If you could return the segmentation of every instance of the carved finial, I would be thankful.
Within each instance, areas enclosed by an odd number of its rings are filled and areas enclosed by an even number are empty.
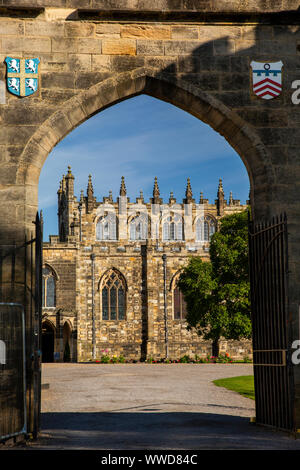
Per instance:
[[[88,177],[88,179],[87,194],[88,198],[93,196],[94,190],[93,192],[92,178],[90,174]]]
[[[62,193],[62,181],[60,181],[59,189],[58,189],[57,193],[60,194]]]
[[[175,202],[176,202],[176,198],[175,200],[173,191],[170,192],[169,203],[171,204]]]
[[[230,191],[229,202],[230,207],[232,204],[233,206],[233,196],[232,191]]]
[[[83,202],[84,200],[84,192],[85,191],[81,190],[80,197],[80,202]]]
[[[218,190],[218,197],[219,199],[221,195],[222,196],[224,197],[224,192],[223,187],[222,180],[220,177],[219,181]]]
[[[66,176],[66,178],[73,178],[74,180],[74,177],[71,171],[71,167],[69,165],[68,167],[68,172]]]
[[[186,202],[191,202],[193,194],[192,193],[191,185],[190,182],[190,178],[187,178],[187,185],[185,194],[186,198]]]
[[[112,194],[112,190],[109,190],[109,198],[108,198],[111,203],[113,200]]]
[[[203,192],[200,192],[200,198],[199,203],[202,204],[204,203],[203,196]]]
[[[66,190],[66,178],[64,174],[62,176],[61,184],[60,188],[63,194]]]
[[[158,186],[157,177],[155,177],[154,184],[153,193],[153,197],[154,199],[159,198],[160,194],[159,188]]]
[[[127,192],[126,189],[124,176],[122,176],[121,179],[120,194],[119,192],[120,196],[126,196]]]

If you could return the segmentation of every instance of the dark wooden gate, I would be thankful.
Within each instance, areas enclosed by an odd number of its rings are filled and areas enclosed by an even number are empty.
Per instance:
[[[288,314],[288,299],[287,295],[288,273],[288,259],[287,220],[284,214],[269,222],[257,224],[249,221],[249,255],[251,290],[251,299],[253,338],[253,352],[256,410],[256,423],[262,424],[285,430],[294,430],[293,407],[293,379],[289,345],[291,345],[290,330],[290,320]]]
[[[26,234],[23,244],[12,244],[0,247],[0,301],[1,305],[19,304],[24,312],[25,346],[25,373],[26,379],[25,388],[26,410],[25,414],[26,418],[25,428],[27,433],[36,437],[40,427],[41,367],[41,318],[42,296],[42,235],[43,229],[41,219],[37,213],[34,223],[36,228]],[[6,395],[2,394],[0,388],[1,413],[5,409],[6,416],[12,416],[11,406],[15,408],[13,420],[10,424],[10,435],[18,432],[20,420],[17,413],[23,414],[24,393],[18,393],[18,405],[15,399],[16,393],[12,388],[11,395],[6,390]],[[14,315],[7,315],[6,330],[13,330],[16,326]],[[10,345],[13,356],[15,348],[16,354],[19,347],[17,337],[12,335]],[[22,375],[22,361],[19,361],[19,365],[15,366],[15,374]],[[0,422],[0,436],[7,436],[7,422],[2,431]],[[0,367],[5,371],[5,364]],[[15,346],[12,342],[15,337]]]

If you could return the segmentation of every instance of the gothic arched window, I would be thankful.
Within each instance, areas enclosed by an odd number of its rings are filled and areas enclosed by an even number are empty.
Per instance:
[[[145,240],[147,239],[148,229],[148,216],[144,214],[140,214],[133,218],[131,220],[129,224],[129,237],[131,241],[138,240]]]
[[[108,213],[108,214],[100,218],[97,223],[96,228],[96,240],[116,240],[117,238],[117,218],[115,214],[113,213]]]
[[[121,273],[115,269],[111,269],[104,277],[101,282],[101,289],[102,317],[103,320],[125,320],[126,308],[126,285],[125,280]]]
[[[182,217],[177,214],[168,217],[163,220],[163,234],[162,232],[163,241],[179,241],[183,240],[183,234]]]
[[[43,268],[42,273],[42,284],[43,288],[42,295],[42,306],[45,307],[55,307],[56,305],[56,278],[54,272],[47,266]]]
[[[179,279],[180,273],[179,274],[178,272],[173,281],[173,312],[174,320],[184,320],[186,317],[187,310],[186,305],[183,294],[177,285]]]
[[[209,241],[216,230],[216,223],[214,219],[210,216],[206,216],[204,217],[198,218],[196,222],[196,241]]]

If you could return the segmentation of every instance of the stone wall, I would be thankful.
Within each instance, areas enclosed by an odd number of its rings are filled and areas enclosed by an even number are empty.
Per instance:
[[[135,244],[126,244],[119,242],[102,242],[101,246],[93,244],[93,249],[86,249],[77,245],[77,250],[70,250],[67,244],[60,243],[55,247],[44,243],[44,262],[58,272],[57,295],[57,304],[55,310],[43,309],[44,314],[55,323],[55,314],[62,308],[63,320],[70,319],[77,337],[77,353],[78,361],[92,361],[92,286],[91,253],[95,254],[95,302],[94,306],[95,312],[96,343],[97,359],[106,352],[111,356],[122,355],[128,360],[139,360],[152,357],[156,359],[164,358],[166,353],[165,340],[164,305],[164,280],[162,254],[167,254],[167,268],[166,273],[169,358],[178,359],[188,353],[192,358],[196,355],[203,357],[212,353],[212,345],[210,341],[205,341],[192,331],[188,331],[185,320],[174,320],[173,305],[173,278],[187,264],[189,257],[198,253],[191,254],[181,242],[180,253],[174,251],[174,247],[167,243],[162,244],[158,252],[155,243],[139,246]],[[102,321],[100,282],[102,277],[110,268],[114,268],[124,275],[127,284],[126,303],[126,321]],[[251,356],[251,341],[237,342],[222,342],[220,352],[229,354],[236,359],[241,359],[245,356]],[[63,289],[70,293],[73,288],[73,302],[76,297],[75,318],[68,316],[75,310],[64,304]],[[60,280],[65,274],[66,261],[72,269],[63,286]],[[76,293],[74,288],[75,266],[76,264]],[[72,256],[73,260],[65,260],[65,256]],[[104,245],[108,250],[103,252]],[[56,259],[59,254],[59,263]]]
[[[247,168],[251,184],[251,205],[255,220],[266,219],[286,211],[288,223],[289,263],[288,303],[289,323],[289,339],[296,340],[299,336],[299,282],[300,278],[299,191],[299,109],[292,101],[292,83],[299,78],[299,48],[300,34],[297,2],[293,0],[230,1],[222,2],[215,0],[196,2],[192,0],[158,0],[137,2],[137,0],[56,0],[12,0],[8,2],[1,0],[0,5],[1,57],[0,80],[5,81],[4,57],[39,57],[41,62],[39,91],[30,97],[19,98],[5,91],[0,108],[0,196],[1,200],[0,243],[6,246],[23,243],[24,236],[32,227],[38,205],[38,179],[43,163],[54,146],[77,126],[94,114],[119,101],[143,93],[167,101],[196,116],[224,136],[241,157]],[[251,77],[249,65],[252,60],[263,61],[284,61],[283,90],[278,98],[268,101],[260,100],[251,93]],[[293,368],[293,403],[298,429],[300,420],[300,386],[299,365]],[[15,273],[24,271],[22,259]],[[17,302],[26,303],[20,293]]]

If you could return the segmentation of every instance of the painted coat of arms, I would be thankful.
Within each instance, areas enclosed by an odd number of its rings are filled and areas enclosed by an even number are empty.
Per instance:
[[[40,61],[38,58],[22,59],[7,57],[5,60],[7,68],[7,87],[9,92],[15,95],[22,97],[31,95],[37,91],[38,87],[38,69]]]
[[[252,69],[252,75],[253,93],[260,98],[269,100],[275,98],[281,94],[282,88],[282,69],[283,65],[282,61],[274,62],[260,62],[252,61],[250,65]]]

